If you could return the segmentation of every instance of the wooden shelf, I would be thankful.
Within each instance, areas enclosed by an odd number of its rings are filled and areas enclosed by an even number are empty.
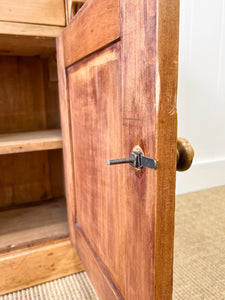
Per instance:
[[[18,22],[38,24],[54,25],[65,26],[65,0],[22,0],[18,1],[12,0],[7,1],[5,0],[1,0],[0,20],[11,22]]]
[[[24,23],[10,22],[0,21],[0,55],[19,55],[32,56],[39,55],[46,56],[50,55],[54,53],[56,48],[56,37],[60,34],[64,27],[62,26],[56,26],[40,25]]]
[[[61,129],[50,129],[52,130],[47,130],[28,132],[18,133],[4,134],[0,134],[0,154],[8,154],[26,152],[45,150],[59,149],[62,148],[62,144]]]
[[[24,205],[24,206],[0,211],[0,252],[9,249],[22,246],[27,244],[31,244],[38,241],[49,239],[49,240],[56,239],[63,237],[68,236],[68,230],[66,206],[66,202],[64,198],[60,198],[60,199],[44,201],[40,204],[40,203],[30,205],[28,204]]]
[[[0,21],[0,34],[3,35],[7,35],[28,36],[38,37],[51,38],[55,38],[60,34],[64,27],[60,26],[55,26],[41,25],[24,23],[10,22]]]

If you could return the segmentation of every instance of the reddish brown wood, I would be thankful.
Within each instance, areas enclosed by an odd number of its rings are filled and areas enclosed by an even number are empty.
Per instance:
[[[87,270],[91,270],[90,274],[89,272],[89,277],[96,290],[98,291],[98,295],[101,299],[105,299],[106,296],[108,300],[119,300],[123,299],[114,285],[110,280],[108,277],[106,272],[104,272],[104,268],[102,266],[99,262],[97,255],[93,252],[93,250],[87,240],[85,239],[83,234],[79,227],[77,226],[75,230],[76,234],[77,250],[79,257],[85,262]]]
[[[109,44],[114,41],[120,37],[119,6],[119,0],[88,0],[84,5],[81,11],[76,16],[73,21],[64,31],[63,37],[65,50],[64,54],[65,56],[65,66],[67,67],[77,61],[97,50]]]
[[[60,62],[59,79],[63,86],[68,88],[68,94],[61,96],[61,103],[68,103],[61,109],[63,130],[68,133],[64,135],[64,145],[69,146],[67,168],[74,177],[66,180],[67,190],[75,186],[75,197],[70,197],[68,208],[72,204],[73,218],[71,232],[76,232],[75,244],[100,299],[121,299],[131,300],[172,299],[172,279],[174,212],[176,160],[176,95],[177,73],[178,19],[178,0],[164,0],[152,1],[148,0],[120,1],[120,20],[115,28],[120,28],[120,39],[108,40],[99,47],[88,48],[91,43],[102,43],[102,36],[90,33],[88,29],[94,18],[93,10],[96,3],[96,15],[100,13],[98,0],[89,0],[63,33],[58,42],[58,52],[62,60],[62,44],[63,42],[65,63]],[[141,146],[145,155],[156,158],[158,162],[157,170],[143,169],[139,171],[128,165],[107,166],[107,159],[127,157],[135,145]],[[79,33],[82,32],[88,50],[78,56]],[[115,19],[108,10],[104,11],[104,20]],[[102,35],[107,37],[112,28],[105,26]],[[81,27],[82,20],[86,22],[85,33]],[[68,32],[73,33],[73,39],[68,39]],[[100,27],[99,20],[94,22],[96,28]],[[76,198],[76,211],[74,216],[74,202]],[[109,290],[113,291],[109,297]],[[106,5],[112,1],[106,1]]]
[[[159,0],[158,2],[158,35],[157,52],[158,60],[157,79],[157,90],[156,94],[157,112],[156,138],[157,144],[157,157],[159,164],[157,173],[156,200],[155,239],[155,299],[171,299],[172,295],[173,275],[173,251],[174,229],[175,181],[177,148],[176,147],[177,127],[177,112],[176,108],[177,92],[178,47],[179,35],[179,0]]]

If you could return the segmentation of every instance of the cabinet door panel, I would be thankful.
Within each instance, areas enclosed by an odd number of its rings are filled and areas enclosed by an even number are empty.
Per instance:
[[[88,0],[57,40],[58,66],[62,128],[63,134],[65,174],[71,239],[76,248],[100,299],[124,299],[129,300],[172,299],[172,277],[176,156],[176,100],[178,44],[178,22],[179,8],[177,0],[137,0],[131,1],[105,0]],[[108,166],[106,160],[127,157],[134,148],[142,150],[145,155],[156,159],[158,163],[156,171],[144,168],[137,169],[128,164]]]

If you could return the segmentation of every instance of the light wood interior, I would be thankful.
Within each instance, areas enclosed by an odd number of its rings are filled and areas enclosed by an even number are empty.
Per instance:
[[[38,241],[43,240],[49,240],[56,239],[68,236],[68,230],[66,212],[65,199],[60,198],[54,200],[48,201],[44,201],[31,205],[21,206],[15,207],[12,209],[1,210],[0,215],[0,250],[11,249],[16,247],[20,247],[27,244],[32,244]]]
[[[0,133],[0,166],[1,170],[0,185],[0,252],[39,242],[68,236],[68,230],[66,208],[66,202],[64,194],[63,162],[62,157],[62,140],[60,127],[57,70],[55,53],[45,57],[39,56],[16,56],[8,55],[0,56]]]
[[[38,24],[57,25],[65,26],[65,17],[64,0],[19,0],[21,1],[13,0],[1,0],[0,19],[5,21],[18,22]]]
[[[0,208],[13,207],[16,205],[27,203],[31,203],[55,198],[64,196],[63,179],[62,150],[51,150],[49,151],[39,151],[23,153],[4,155],[0,155],[0,167],[1,171],[0,182]]]
[[[57,37],[63,29],[63,27],[57,26],[51,26],[36,24],[22,23],[16,22],[0,21],[0,35],[8,35],[14,36],[18,40],[23,36],[34,37],[38,40],[41,38],[50,38],[52,39]],[[3,46],[2,44],[1,47]]]
[[[48,57],[50,55],[55,53],[56,44],[55,39],[65,27],[56,25],[49,26],[47,25],[27,23],[15,22],[4,21],[0,20],[0,55],[16,55],[29,56],[40,55],[44,57]]]
[[[33,57],[7,56],[0,56],[0,67],[1,71],[0,76],[0,133],[7,133],[24,132],[37,130],[54,129],[60,128],[59,111],[57,74],[55,57],[53,56],[44,59],[37,56]]]
[[[32,246],[23,247],[19,249],[0,254],[0,295],[1,295],[38,284],[82,271],[83,267],[69,238],[61,238],[57,240],[38,243]]]
[[[62,138],[60,129],[52,129],[50,130],[34,131],[28,132],[16,133],[4,134],[0,134],[0,154],[7,154],[24,152],[28,152],[42,150],[58,149],[62,148]]]
[[[65,4],[64,0],[23,0],[19,1],[13,0],[1,0],[0,9],[0,55],[15,55],[32,56],[37,55],[48,56],[55,53],[55,39],[60,33],[66,25],[65,8]]]
[[[77,272],[83,269],[75,250],[71,244],[68,232],[62,155],[62,143],[59,112],[58,85],[56,56],[56,38],[64,28],[66,17],[64,0],[19,0],[1,0],[0,19],[0,160],[0,264],[0,295]]]

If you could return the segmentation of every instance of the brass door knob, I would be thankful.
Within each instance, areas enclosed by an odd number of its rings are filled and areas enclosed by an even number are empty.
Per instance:
[[[182,138],[178,138],[177,141],[177,171],[184,171],[190,168],[191,167],[194,156],[194,151],[191,145],[186,139]]]

